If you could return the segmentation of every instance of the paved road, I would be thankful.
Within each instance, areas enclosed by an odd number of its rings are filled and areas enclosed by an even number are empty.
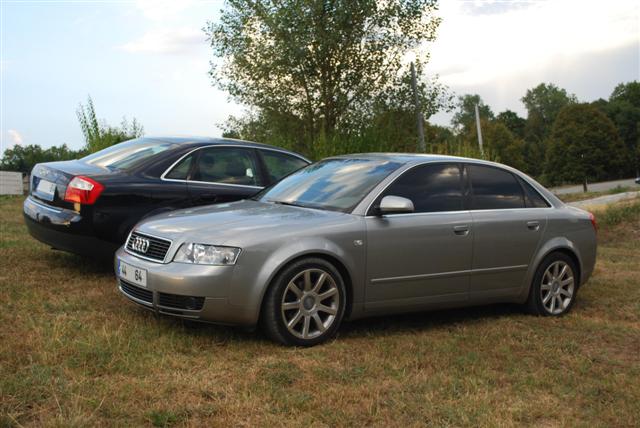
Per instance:
[[[634,199],[640,197],[640,191],[635,191],[633,192],[626,192],[610,195],[605,195],[600,197],[579,201],[571,202],[567,204],[573,206],[580,208],[592,208],[598,206],[602,206],[621,201],[626,200]]]
[[[636,185],[634,181],[634,177],[629,179],[619,180],[595,183],[588,184],[588,191],[593,192],[597,192],[606,191],[614,188],[619,186],[622,187],[629,187],[633,189],[638,188],[640,189],[640,186]],[[549,189],[554,193],[559,195],[564,194],[578,193],[583,192],[583,185],[577,185],[573,186],[567,186]]]

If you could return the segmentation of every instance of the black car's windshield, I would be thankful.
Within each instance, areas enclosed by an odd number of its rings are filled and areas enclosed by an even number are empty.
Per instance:
[[[401,166],[401,163],[387,160],[352,158],[335,158],[318,162],[294,173],[255,197],[256,199],[267,202],[339,211],[349,212],[379,183],[392,172]]]
[[[142,138],[131,140],[117,144],[87,156],[80,160],[90,164],[111,169],[128,169],[149,158],[172,147],[175,143],[168,143],[155,140]]]

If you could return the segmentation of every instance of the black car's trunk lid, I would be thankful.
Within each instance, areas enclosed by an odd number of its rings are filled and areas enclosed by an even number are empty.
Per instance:
[[[111,170],[83,162],[80,160],[72,160],[70,161],[51,162],[38,164],[33,168],[30,180],[30,195],[39,201],[48,205],[65,208],[72,208],[74,204],[64,201],[65,194],[67,186],[72,179],[77,176],[84,176],[89,177],[109,174]]]

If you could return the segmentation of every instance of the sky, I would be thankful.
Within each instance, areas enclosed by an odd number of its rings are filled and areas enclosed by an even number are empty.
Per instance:
[[[202,29],[208,21],[218,20],[224,0],[113,0],[97,1],[0,0],[0,152],[16,144],[39,144],[44,147],[65,143],[76,150],[84,144],[76,115],[77,108],[91,94],[99,117],[113,125],[134,117],[144,125],[146,135],[221,135],[219,125],[231,114],[240,115],[244,109],[214,87],[208,74],[212,53]],[[640,79],[640,2],[620,0],[600,1],[583,0],[491,1],[444,0],[440,2],[438,14],[442,20],[435,43],[425,43],[419,54],[430,53],[427,73],[435,75],[456,94],[478,93],[495,113],[508,109],[527,115],[520,100],[527,90],[542,82],[552,82],[585,101],[608,97],[617,83]],[[429,119],[433,123],[448,125],[452,114],[441,112]]]

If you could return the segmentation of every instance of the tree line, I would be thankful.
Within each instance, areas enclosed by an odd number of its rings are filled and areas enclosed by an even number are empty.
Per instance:
[[[543,83],[526,91],[521,99],[527,112],[526,118],[508,110],[496,114],[478,95],[468,94],[455,97],[436,77],[426,78],[429,55],[420,49],[426,43],[434,43],[439,22],[436,0],[298,0],[294,2],[271,0],[235,0],[227,3],[218,21],[208,23],[205,29],[214,57],[210,73],[216,86],[228,92],[231,99],[247,108],[240,117],[231,116],[222,125],[224,136],[252,140],[285,147],[302,153],[313,159],[344,153],[380,151],[417,152],[416,94],[423,117],[428,152],[486,158],[514,166],[550,185],[562,183],[603,180],[630,176],[637,173],[640,159],[638,132],[640,121],[640,84],[636,81],[618,84],[609,98],[589,103],[579,102],[576,96],[551,83]],[[429,123],[430,116],[439,111],[454,112],[451,126],[445,127]],[[416,93],[411,90],[408,58],[413,56],[419,80]],[[484,145],[484,153],[478,149],[475,121],[476,104],[479,109]]]
[[[617,85],[608,99],[599,99],[593,102],[579,102],[576,96],[551,83],[542,83],[528,90],[521,100],[527,111],[526,119],[509,110],[494,114],[478,95],[466,95],[459,97],[450,132],[442,131],[453,144],[477,144],[474,108],[478,104],[481,118],[481,127],[485,149],[485,157],[516,167],[550,185],[621,178],[637,175],[640,162],[639,128],[640,124],[640,82],[634,81]]]
[[[455,95],[434,76],[428,77],[429,54],[424,51],[425,44],[434,43],[441,20],[437,15],[437,0],[298,0],[291,2],[272,0],[233,0],[226,2],[218,21],[206,23],[205,29],[213,56],[210,73],[214,85],[228,93],[231,100],[246,107],[241,116],[231,116],[221,125],[223,136],[261,142],[291,149],[316,160],[335,154],[381,151],[417,152],[416,99],[422,113],[427,152],[485,158],[514,166],[550,185],[627,177],[638,173],[640,162],[640,82],[619,83],[608,98],[586,103],[552,83],[543,83],[526,91],[521,99],[527,112],[526,118],[508,110],[496,114],[477,94]],[[86,106],[80,105],[78,116],[86,144],[80,152],[74,153],[65,147],[49,149],[45,156],[78,156],[142,134],[142,127],[135,121],[114,128],[97,120],[93,103],[90,98]],[[1,168],[28,171],[27,150],[44,157],[35,147],[16,147],[5,152]],[[451,126],[438,126],[428,121],[438,111],[454,112]],[[484,145],[483,153],[478,148],[475,121],[475,107],[479,109]],[[410,63],[415,63],[418,84],[412,89]]]

